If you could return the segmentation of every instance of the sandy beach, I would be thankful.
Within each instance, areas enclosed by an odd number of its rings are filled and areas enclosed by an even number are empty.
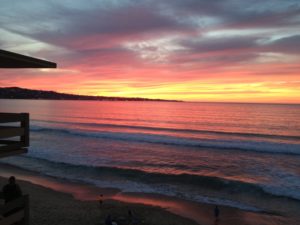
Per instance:
[[[18,181],[18,182],[22,188],[23,192],[30,195],[30,224],[35,225],[46,224],[55,224],[59,225],[68,224],[78,225],[83,224],[92,224],[96,225],[104,224],[105,218],[110,214],[112,218],[118,221],[128,221],[128,210],[132,210],[133,214],[137,217],[141,224],[157,224],[161,225],[170,224],[196,224],[195,222],[170,213],[162,209],[138,204],[128,204],[110,200],[106,200],[101,207],[98,201],[82,201],[75,199],[72,195],[60,192],[59,192],[23,181]],[[1,177],[0,181],[1,187],[7,180]]]
[[[127,193],[121,193],[115,189],[103,189],[81,184],[66,182],[49,177],[42,177],[35,173],[28,171],[23,171],[18,168],[1,163],[0,184],[2,187],[6,182],[6,178],[10,175],[15,175],[24,193],[30,195],[30,218],[31,224],[104,224],[105,219],[109,214],[121,224],[127,224],[128,218],[128,210],[131,210],[140,224],[174,225],[178,224],[216,224],[220,225],[233,224],[250,225],[259,224],[263,225],[284,224],[288,221],[289,224],[297,224],[297,220],[288,220],[284,216],[264,213],[258,213],[245,211],[229,207],[220,207],[221,211],[221,219],[216,223],[213,217],[213,205],[194,203],[168,197],[147,194]],[[103,202],[101,206],[98,200],[100,195],[102,195]]]

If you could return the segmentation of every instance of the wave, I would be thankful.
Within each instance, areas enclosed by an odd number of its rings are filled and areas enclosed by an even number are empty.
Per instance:
[[[11,161],[5,158],[5,162],[33,171],[37,171],[41,174],[64,179],[91,184],[101,187],[117,188],[127,192],[140,192],[161,193],[171,195],[180,192],[179,196],[186,196],[190,194],[189,200],[198,200],[193,190],[205,189],[213,191],[232,194],[237,193],[245,193],[251,195],[263,197],[282,197],[289,198],[293,200],[300,200],[299,194],[285,191],[280,192],[280,190],[258,184],[248,183],[240,181],[211,176],[187,174],[168,174],[148,172],[140,170],[116,167],[100,166],[77,165],[69,163],[53,161],[47,159],[25,156],[18,156],[18,163],[15,159]]]
[[[299,140],[300,136],[294,135],[286,135],[272,134],[258,133],[236,132],[214,131],[210,130],[188,129],[173,128],[161,127],[141,126],[137,125],[131,126],[133,125],[116,124],[94,123],[73,122],[57,121],[56,121],[34,120],[37,121],[44,122],[46,123],[63,124],[78,125],[91,127],[108,128],[121,128],[137,130],[154,131],[160,131],[175,132],[173,133],[179,132],[190,133],[209,134],[213,134],[231,136],[250,137],[265,138],[276,139],[295,140]]]
[[[206,139],[186,138],[164,135],[160,135],[140,133],[110,132],[97,132],[85,130],[76,130],[61,128],[54,128],[46,127],[32,126],[30,131],[37,132],[50,132],[59,133],[67,135],[79,136],[83,137],[92,138],[97,138],[114,140],[118,140],[130,142],[141,142],[153,144],[159,144],[179,146],[199,148],[207,148],[219,150],[231,150],[252,151],[265,153],[280,154],[285,154],[300,155],[300,144],[283,143],[269,142],[264,141],[242,140],[232,140],[210,139]]]

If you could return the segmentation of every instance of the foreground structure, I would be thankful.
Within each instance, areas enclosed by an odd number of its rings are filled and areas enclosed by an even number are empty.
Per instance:
[[[22,154],[27,153],[30,142],[29,139],[29,113],[0,113],[0,158]],[[0,201],[0,225],[9,225],[17,223],[27,225],[29,224],[29,196],[26,195],[5,204]],[[56,63],[51,62],[15,53],[3,50],[0,50],[0,68],[56,68]],[[0,198],[2,197],[0,193]]]

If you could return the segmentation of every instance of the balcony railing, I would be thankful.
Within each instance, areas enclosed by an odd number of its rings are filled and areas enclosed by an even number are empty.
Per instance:
[[[29,145],[29,113],[0,113],[0,158],[18,154],[26,153]]]
[[[14,200],[3,205],[0,205],[0,225],[11,225],[16,224],[25,225],[29,225],[29,198],[28,194],[18,198]]]

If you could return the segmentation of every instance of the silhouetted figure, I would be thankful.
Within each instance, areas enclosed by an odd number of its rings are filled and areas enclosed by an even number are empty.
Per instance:
[[[101,194],[99,198],[99,206],[101,207],[103,203],[103,194]]]
[[[217,205],[216,205],[214,209],[215,220],[217,221],[219,218],[220,211]]]
[[[128,213],[128,219],[130,224],[132,224],[133,220],[133,217],[132,212],[129,208]]]
[[[7,203],[22,196],[22,192],[18,184],[16,184],[16,180],[14,176],[11,176],[8,180],[8,184],[5,185],[2,190],[3,194],[3,197],[5,201],[5,203]]]

